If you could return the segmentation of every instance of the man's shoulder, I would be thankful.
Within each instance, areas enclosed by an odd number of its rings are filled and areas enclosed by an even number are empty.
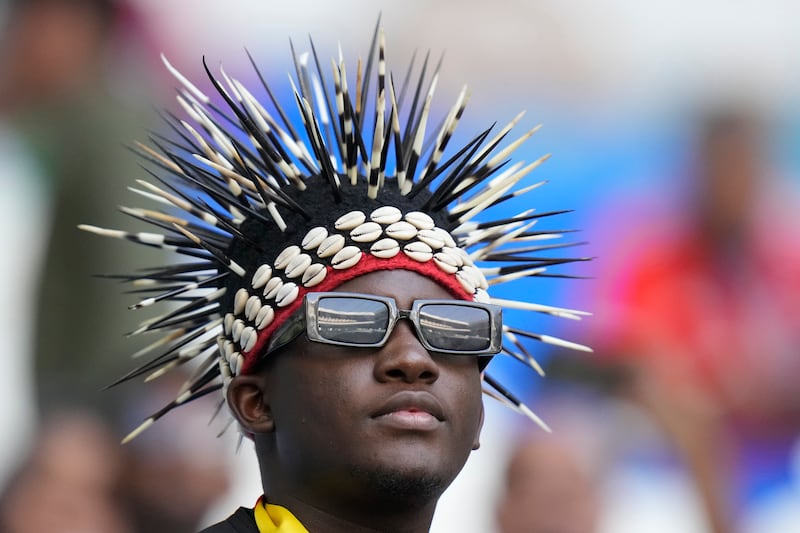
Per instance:
[[[199,533],[258,533],[258,530],[252,509],[240,507],[235,513],[225,520],[217,524],[210,526]]]

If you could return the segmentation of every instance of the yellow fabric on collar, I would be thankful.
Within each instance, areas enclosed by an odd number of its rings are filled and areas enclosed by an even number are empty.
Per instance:
[[[281,506],[269,504],[265,504],[264,499],[260,497],[254,508],[254,514],[256,523],[259,533],[308,533],[308,531],[289,510]]]

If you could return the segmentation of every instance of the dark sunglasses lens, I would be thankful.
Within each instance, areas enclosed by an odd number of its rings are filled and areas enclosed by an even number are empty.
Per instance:
[[[374,344],[380,342],[385,335],[389,319],[389,309],[385,303],[373,300],[347,297],[324,297],[318,301],[317,315],[318,331],[321,337],[329,341],[353,344]]]
[[[485,350],[490,347],[491,319],[489,312],[481,308],[460,305],[446,304],[429,304],[423,306],[420,311],[420,325],[421,333],[430,345],[435,349],[470,352]]]

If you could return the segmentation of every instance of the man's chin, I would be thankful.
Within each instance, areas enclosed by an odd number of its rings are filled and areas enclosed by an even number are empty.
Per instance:
[[[440,475],[423,469],[371,469],[353,468],[351,473],[354,479],[359,479],[376,496],[376,500],[381,501],[394,500],[399,503],[404,501],[414,504],[419,504],[438,499],[450,483]]]

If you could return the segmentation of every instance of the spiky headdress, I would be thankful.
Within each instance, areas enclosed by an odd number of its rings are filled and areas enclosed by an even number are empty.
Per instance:
[[[175,407],[227,385],[234,375],[252,371],[272,333],[299,307],[306,292],[331,290],[349,279],[371,271],[401,268],[419,272],[436,280],[458,298],[495,303],[503,307],[579,319],[585,313],[522,301],[491,298],[488,287],[530,276],[547,276],[546,267],[577,260],[535,255],[566,244],[536,244],[562,234],[531,229],[538,218],[555,214],[526,211],[509,218],[474,221],[490,208],[537,188],[542,182],[518,188],[519,182],[548,156],[529,164],[509,162],[508,156],[536,131],[536,127],[510,143],[503,142],[522,114],[494,134],[490,126],[457,150],[446,150],[469,98],[465,87],[439,127],[432,132],[428,127],[439,67],[429,79],[427,56],[417,77],[412,80],[413,58],[398,92],[393,76],[386,73],[384,35],[376,28],[365,69],[359,60],[353,97],[341,53],[332,62],[332,79],[325,76],[312,41],[311,54],[293,55],[296,74],[292,84],[302,126],[298,132],[250,57],[270,104],[223,71],[217,79],[203,62],[209,79],[229,109],[223,109],[164,60],[181,85],[177,99],[191,121],[170,115],[165,118],[177,137],[152,136],[151,145],[137,144],[137,151],[155,167],[152,182],[139,180],[133,191],[156,203],[162,211],[122,207],[124,213],[160,228],[158,233],[134,233],[82,225],[83,230],[178,252],[190,260],[122,277],[148,296],[131,308],[142,308],[162,301],[179,303],[160,317],[145,321],[134,333],[160,332],[163,336],[136,354],[156,352],[156,357],[122,377],[117,383],[149,373],[153,377],[192,360],[201,361],[174,401],[146,420],[131,437]],[[541,369],[517,336],[583,350],[584,346],[506,325],[503,351],[541,373]],[[545,426],[530,410],[488,374],[484,373],[484,391]],[[377,51],[376,89],[369,89]]]

